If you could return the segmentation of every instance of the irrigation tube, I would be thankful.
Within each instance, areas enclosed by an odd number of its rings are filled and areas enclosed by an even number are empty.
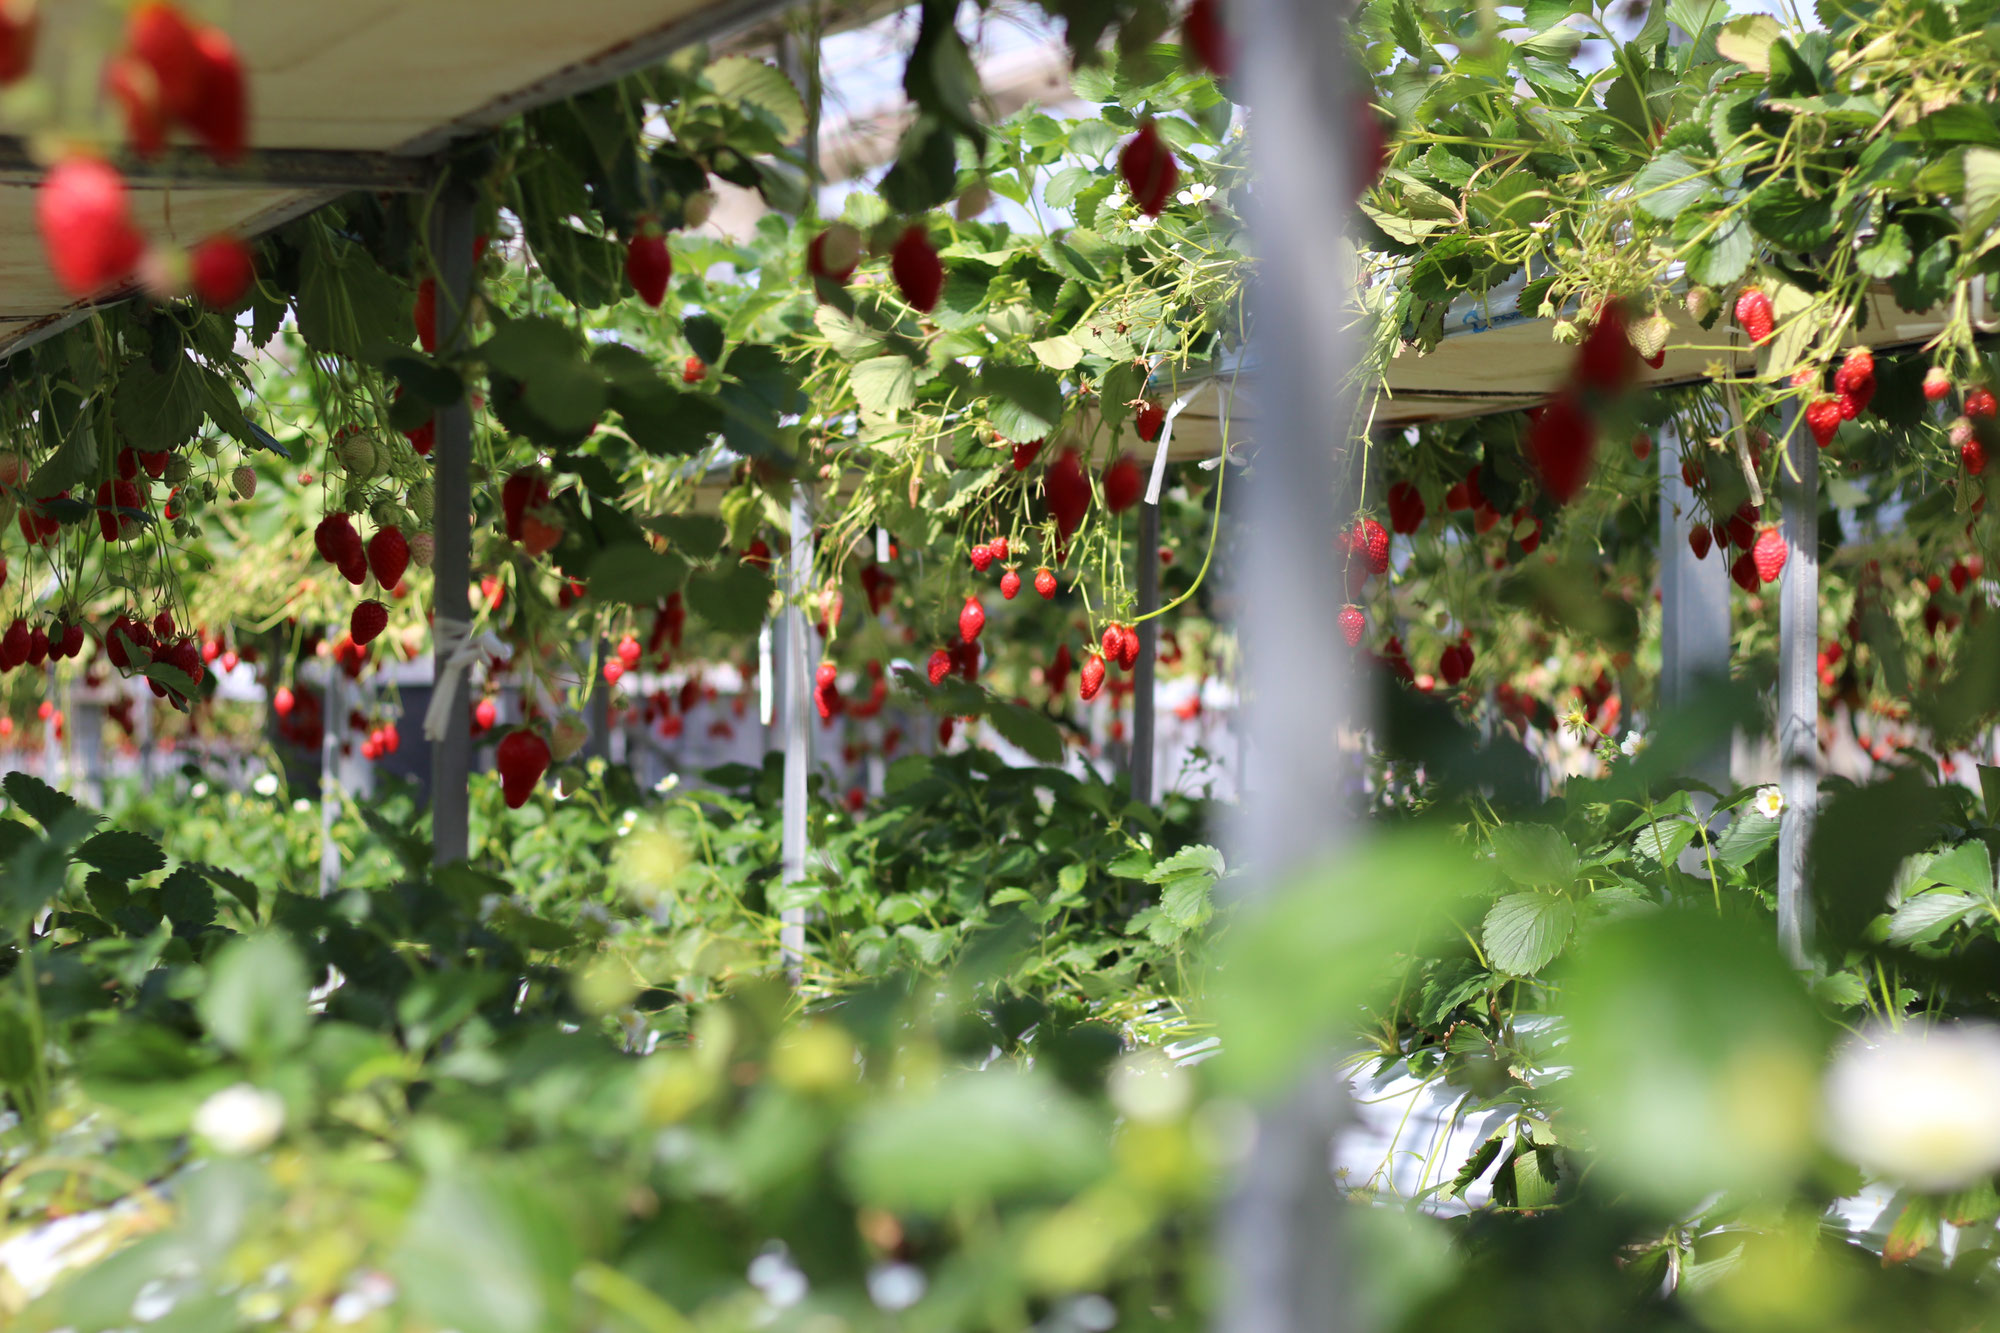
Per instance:
[[[1351,126],[1366,107],[1353,95],[1342,7],[1323,0],[1244,0],[1234,7],[1241,90],[1252,90],[1254,190],[1248,202],[1258,273],[1252,292],[1253,357],[1265,369],[1257,462],[1247,479],[1240,604],[1249,754],[1233,843],[1237,861],[1251,869],[1239,892],[1254,901],[1333,850],[1346,833],[1339,827],[1335,731],[1352,687],[1348,653],[1335,630],[1341,582],[1332,556],[1341,504],[1329,436],[1343,434],[1354,415],[1350,379],[1356,350],[1344,326],[1350,277],[1339,230],[1352,209]],[[1348,1110],[1344,1085],[1330,1053],[1324,1064],[1304,1071],[1290,1091],[1255,1109],[1255,1128],[1222,1215],[1223,1298],[1217,1322],[1223,1333],[1336,1333],[1351,1326],[1353,1302],[1343,1297],[1349,1269],[1339,1235],[1341,1201],[1331,1170],[1332,1141]]]

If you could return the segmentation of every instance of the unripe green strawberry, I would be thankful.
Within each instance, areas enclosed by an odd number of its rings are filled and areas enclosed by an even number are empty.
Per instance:
[[[407,539],[411,562],[422,569],[431,567],[435,552],[435,543],[433,535],[427,532],[417,532],[409,535]]]
[[[335,452],[343,468],[356,480],[364,480],[373,475],[378,464],[378,452],[373,442],[365,435],[356,433],[348,436],[336,445]]]
[[[171,486],[177,486],[188,480],[191,473],[191,465],[183,455],[175,454],[170,457],[163,471],[164,480]]]
[[[222,443],[219,439],[204,437],[198,441],[198,446],[206,457],[213,459],[218,457],[222,450]]]
[[[1715,291],[1703,285],[1689,288],[1684,299],[1684,306],[1688,313],[1698,323],[1705,323],[1716,310],[1718,301]]]
[[[257,484],[257,475],[254,469],[246,465],[239,465],[230,473],[230,481],[233,492],[241,499],[248,500],[254,496]]]
[[[406,494],[406,503],[419,522],[427,524],[432,521],[434,508],[434,489],[431,481],[425,480],[414,484]]]

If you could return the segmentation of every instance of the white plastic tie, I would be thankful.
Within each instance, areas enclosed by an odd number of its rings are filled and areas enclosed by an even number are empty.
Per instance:
[[[426,739],[435,742],[444,738],[470,667],[488,655],[504,655],[504,646],[490,631],[474,636],[470,623],[441,617],[433,624],[433,637],[437,655],[443,664],[434,685],[432,697],[424,719],[423,732]]]
[[[768,619],[760,630],[758,644],[758,668],[759,716],[761,725],[768,728],[772,725],[774,718],[774,677],[772,624]]]
[[[1169,408],[1160,435],[1144,501],[1148,505],[1157,507],[1160,501],[1166,464],[1175,421],[1180,414],[1204,388],[1208,387],[1208,381],[1203,381],[1178,399]]]

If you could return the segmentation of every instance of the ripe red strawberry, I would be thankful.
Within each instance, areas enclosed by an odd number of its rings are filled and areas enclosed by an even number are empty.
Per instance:
[[[490,697],[481,699],[473,708],[472,720],[474,734],[481,734],[491,729],[497,722],[498,710],[496,701]]]
[[[1386,573],[1389,567],[1390,539],[1388,531],[1374,518],[1365,518],[1357,521],[1349,536],[1350,549],[1365,559],[1367,569],[1376,576]]]
[[[1819,448],[1825,449],[1836,435],[1843,417],[1840,401],[1835,398],[1819,398],[1807,406],[1805,413],[1806,422]]]
[[[995,559],[1004,561],[1009,553],[1009,540],[1004,534],[993,538],[988,544],[989,548]]]
[[[953,643],[951,650],[954,669],[961,678],[970,681],[975,680],[978,674],[981,653],[977,643],[962,636]]]
[[[1338,625],[1347,644],[1351,647],[1357,646],[1366,630],[1366,617],[1358,606],[1349,603],[1343,607],[1338,616]]]
[[[1759,580],[1767,585],[1778,578],[1785,564],[1788,553],[1786,545],[1777,528],[1767,525],[1759,533],[1752,548],[1751,553]]]
[[[1835,375],[1835,391],[1843,391],[1843,379],[1851,383],[1875,379],[1875,365],[1871,349],[1865,346],[1855,346],[1848,351]]]
[[[1543,406],[1530,427],[1529,447],[1546,489],[1557,504],[1566,504],[1582,487],[1588,477],[1596,443],[1594,423],[1584,411],[1573,392],[1566,389]]]
[[[197,32],[196,41],[201,62],[200,89],[195,105],[182,118],[214,159],[227,164],[241,158],[247,145],[247,101],[246,82],[236,49],[226,34],[216,27],[204,27]]]
[[[342,512],[335,512],[325,516],[316,527],[314,537],[315,546],[322,559],[328,563],[338,565],[353,543],[358,543],[358,535],[354,530],[348,515]]]
[[[1021,577],[1016,570],[1010,567],[1002,574],[999,585],[1004,599],[1010,601],[1014,599],[1021,589],[1022,583]]]
[[[1232,52],[1230,47],[1221,0],[1194,0],[1183,19],[1182,38],[1184,51],[1197,69],[1219,78],[1228,78],[1233,67]]]
[[[912,224],[902,234],[891,253],[891,273],[905,300],[919,312],[928,313],[935,308],[944,284],[943,266],[925,224]]]
[[[946,677],[951,674],[953,663],[951,654],[942,648],[931,653],[927,666],[927,673],[931,684],[935,686],[941,684]]]
[[[1058,589],[1058,580],[1051,570],[1045,567],[1038,569],[1034,577],[1034,585],[1037,592],[1045,599],[1053,599]]]
[[[1046,441],[1038,439],[1033,441],[1015,443],[1012,447],[1012,468],[1017,472],[1025,471],[1035,460]]]
[[[1702,487],[1705,481],[1705,470],[1701,463],[1690,458],[1682,460],[1681,473],[1684,484],[1691,490],[1696,490]]]
[[[1948,575],[1955,593],[1962,594],[1972,578],[1970,570],[1963,561],[1955,560],[1949,570]]]
[[[1063,450],[1049,470],[1045,480],[1045,492],[1049,513],[1055,521],[1060,537],[1065,541],[1076,530],[1091,502],[1091,488],[1076,450],[1072,448]]]
[[[1755,538],[1757,522],[1760,516],[1760,509],[1746,501],[1731,515],[1726,527],[1726,534],[1729,544],[1741,550],[1748,550]]]
[[[635,291],[645,303],[656,309],[662,304],[672,272],[672,261],[664,236],[648,225],[628,240],[626,259],[626,274]]]
[[[863,249],[863,239],[856,229],[846,223],[835,223],[816,236],[808,246],[807,264],[810,275],[844,286],[851,278],[859,262]]]
[[[1571,377],[1574,385],[1589,391],[1607,394],[1621,393],[1629,386],[1637,373],[1639,358],[1627,332],[1627,323],[1622,302],[1610,301],[1605,304],[1579,346]]]
[[[150,479],[157,480],[161,479],[172,458],[170,451],[146,451],[137,453],[137,460]]]
[[[524,728],[514,730],[500,741],[495,752],[496,766],[502,779],[504,799],[509,808],[517,809],[524,805],[540,782],[550,763],[551,753],[547,742],[533,731]]]
[[[1120,640],[1118,655],[1118,661],[1121,668],[1129,672],[1134,668],[1141,646],[1141,642],[1135,626],[1127,624],[1119,626]]]
[[[643,649],[637,638],[628,633],[620,639],[615,649],[616,656],[628,669],[637,667],[643,655]]]
[[[1697,560],[1704,560],[1711,549],[1713,539],[1709,529],[1705,525],[1697,523],[1691,529],[1689,535],[1689,544]]]
[[[1922,383],[1922,389],[1925,399],[1935,402],[1944,398],[1950,393],[1953,386],[1950,378],[1942,368],[1933,366],[1927,372]]]
[[[426,353],[434,353],[438,346],[437,321],[437,291],[435,278],[425,277],[418,286],[412,309],[412,317],[421,346]]]
[[[1051,661],[1044,671],[1044,682],[1055,696],[1063,692],[1074,663],[1073,657],[1067,644],[1059,644]]]
[[[1759,586],[1758,575],[1755,562],[1750,552],[1746,550],[1740,553],[1730,566],[1730,574],[1735,583],[1746,592],[1756,592]]]
[[[1649,457],[1652,450],[1652,440],[1650,436],[1642,432],[1635,435],[1631,446],[1634,457],[1643,462]]]
[[[296,698],[293,691],[288,687],[281,686],[275,692],[272,699],[273,711],[282,718],[290,716],[296,704]]]
[[[1106,668],[1104,657],[1097,653],[1092,653],[1085,661],[1080,674],[1080,696],[1083,701],[1088,702],[1094,699],[1101,690],[1105,680]]]
[[[410,555],[408,542],[396,526],[386,526],[378,529],[366,546],[368,563],[379,585],[385,589],[394,588],[401,580],[409,562]]]
[[[985,573],[993,563],[994,556],[990,546],[983,544],[977,544],[972,547],[970,553],[970,561],[976,572]]]
[[[4,635],[0,637],[0,671],[9,671],[22,665],[27,659],[31,635],[27,622],[22,617],[15,617]]]
[[[1122,654],[1123,637],[1120,627],[1116,622],[1110,622],[1102,633],[1100,645],[1102,655],[1109,661],[1117,661]]]
[[[699,384],[706,379],[708,368],[705,362],[697,355],[690,355],[685,361],[683,371],[683,383],[689,385]]]
[[[152,158],[164,147],[167,131],[167,119],[159,104],[158,88],[151,71],[135,58],[125,53],[113,56],[106,64],[104,78],[106,89],[118,103],[124,120],[127,142],[140,158]]]
[[[372,599],[359,603],[351,613],[349,631],[352,641],[358,645],[367,645],[385,629],[388,621],[388,608],[383,604]]]
[[[1121,453],[1104,468],[1102,484],[1107,510],[1118,513],[1130,508],[1140,500],[1144,490],[1146,477],[1129,453]]]
[[[1513,536],[1524,554],[1533,554],[1538,548],[1542,533],[1541,519],[1529,508],[1523,506],[1516,510],[1513,520]]]
[[[16,4],[10,5],[0,4],[0,86],[10,85],[24,77],[32,63],[38,27],[39,10],[36,6]]]
[[[1164,405],[1150,401],[1142,403],[1135,411],[1134,424],[1136,432],[1142,441],[1150,443],[1158,440],[1165,425],[1167,409]]]
[[[51,268],[64,290],[73,297],[87,296],[130,279],[145,245],[131,218],[126,186],[117,170],[99,159],[71,155],[58,162],[41,182],[36,195],[37,224]]]
[[[1762,345],[1774,335],[1774,315],[1769,297],[1758,288],[1753,286],[1744,288],[1739,295],[1735,305],[1735,319],[1750,338],[1752,345]]]
[[[367,580],[369,569],[366,555],[357,535],[354,547],[343,553],[337,565],[338,572],[352,584],[359,586]]]
[[[1392,529],[1399,534],[1413,534],[1420,528],[1426,515],[1426,509],[1421,493],[1415,485],[1407,481],[1397,481],[1389,487],[1386,498]]]
[[[161,110],[172,120],[184,120],[195,111],[203,92],[206,66],[194,26],[172,5],[159,0],[147,0],[129,13],[126,29],[126,50],[152,74]]]
[[[1138,131],[1121,152],[1119,163],[1120,173],[1136,204],[1145,215],[1154,216],[1160,214],[1171,200],[1179,178],[1176,160],[1161,136],[1156,122],[1149,117],[1139,125]]]
[[[60,642],[60,654],[66,659],[73,659],[78,656],[84,647],[85,631],[80,623],[72,622],[64,626]]]
[[[1990,417],[1994,416],[1996,411],[1996,402],[1993,393],[1985,387],[1980,387],[1967,392],[1964,402],[1964,415],[1969,418]]]
[[[1987,460],[1983,445],[1976,436],[1968,436],[1960,446],[1961,460],[1969,476],[1982,476]]]
[[[212,308],[225,311],[234,309],[255,281],[254,261],[249,247],[239,238],[227,235],[212,237],[198,245],[190,255],[190,277],[192,290],[201,301]]]
[[[1857,347],[1850,350],[1835,373],[1833,383],[1840,400],[1841,419],[1851,420],[1867,409],[1876,388],[1872,353],[1865,347]]]
[[[539,507],[550,502],[550,493],[546,480],[537,469],[520,469],[509,475],[502,486],[501,497],[505,529],[509,538],[518,541],[522,538],[524,517],[529,509]]]

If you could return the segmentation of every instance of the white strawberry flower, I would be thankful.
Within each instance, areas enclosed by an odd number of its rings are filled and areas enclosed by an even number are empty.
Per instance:
[[[1214,198],[1217,192],[1213,185],[1196,181],[1180,191],[1176,197],[1176,202],[1185,206],[1201,205]]]
[[[1642,732],[1636,731],[1629,731],[1620,743],[1620,750],[1626,757],[1634,757],[1643,751],[1650,743],[1648,739]]]
[[[277,1094],[246,1083],[240,1083],[211,1094],[196,1111],[192,1124],[193,1131],[219,1152],[230,1155],[244,1155],[262,1150],[276,1139],[285,1122],[285,1104]]]
[[[260,775],[252,784],[254,792],[258,795],[267,798],[273,796],[278,790],[278,779],[274,774],[267,772]]]
[[[1840,1051],[1826,1080],[1827,1137],[1834,1148],[1871,1174],[1929,1193],[1967,1186],[2000,1168],[2000,1071],[2000,1028],[1971,1023],[1872,1032]]]
[[[1142,233],[1152,230],[1157,224],[1157,219],[1151,216],[1141,215],[1132,219],[1130,226],[1133,231]]]
[[[1752,799],[1752,807],[1759,814],[1768,819],[1776,820],[1780,817],[1785,807],[1785,801],[1781,790],[1776,785],[1768,785],[1758,790]]]

